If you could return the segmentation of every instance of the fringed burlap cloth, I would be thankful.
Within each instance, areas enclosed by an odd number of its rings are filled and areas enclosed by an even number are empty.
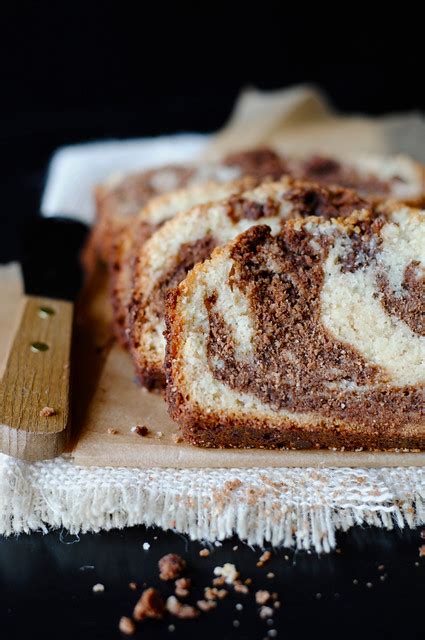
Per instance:
[[[215,469],[150,470],[76,467],[67,457],[29,465],[0,455],[0,533],[8,534],[64,527],[75,533],[143,524],[175,529],[195,539],[216,540],[235,534],[252,544],[269,543],[327,552],[335,546],[335,532],[356,525],[366,524],[388,528],[425,524],[425,471],[420,468],[370,469]],[[425,161],[425,124],[418,114],[374,120],[357,117],[343,118],[333,113],[320,95],[309,88],[297,88],[267,95],[250,90],[242,95],[228,126],[216,136],[205,141],[194,137],[169,138],[165,140],[122,142],[80,146],[62,150],[53,161],[42,207],[46,215],[58,212],[79,213],[82,218],[89,219],[93,211],[89,195],[92,184],[114,170],[132,169],[148,164],[147,157],[156,164],[169,160],[194,158],[197,153],[212,158],[225,150],[267,143],[288,151],[371,152],[407,152]],[[7,299],[11,270],[6,268],[1,273],[2,300]],[[0,339],[0,367],[5,348]]]

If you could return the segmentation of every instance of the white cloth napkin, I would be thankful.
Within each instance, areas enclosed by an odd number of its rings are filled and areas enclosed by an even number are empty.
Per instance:
[[[88,224],[93,223],[94,215],[93,187],[112,174],[131,172],[171,163],[195,162],[208,142],[210,136],[198,134],[179,134],[154,138],[97,142],[67,146],[60,149],[55,153],[50,163],[46,185],[41,204],[41,213],[46,216],[64,215],[78,219]]]

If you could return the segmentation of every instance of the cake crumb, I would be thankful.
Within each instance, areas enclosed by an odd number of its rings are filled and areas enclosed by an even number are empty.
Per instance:
[[[271,596],[269,591],[265,590],[259,590],[255,593],[255,597],[256,603],[262,605],[269,601],[269,600]]]
[[[234,590],[238,593],[247,594],[249,591],[248,586],[245,585],[238,581],[236,581],[233,586],[234,586]]]
[[[149,544],[151,543],[145,542],[144,541],[143,545],[142,545],[144,550],[147,551],[149,550],[151,545]]]
[[[273,572],[268,572],[266,576],[267,578],[272,579],[276,576],[275,575]]]
[[[119,433],[119,431],[117,429],[113,428],[108,428],[107,433],[110,435],[115,435]]]
[[[138,621],[144,620],[145,618],[162,619],[165,608],[164,603],[158,591],[154,588],[151,587],[144,590],[140,598],[136,604],[133,613],[133,618]]]
[[[172,435],[172,439],[175,444],[179,444],[184,441],[183,440],[182,436],[178,433],[173,433]]]
[[[128,586],[129,586],[130,589],[134,591],[137,590],[137,585],[134,581],[130,582]]]
[[[157,431],[156,433],[156,437],[158,438],[162,438],[163,436],[163,432],[161,431]]]
[[[40,417],[50,417],[54,415],[55,415],[56,412],[54,408],[48,406],[44,406],[39,413]]]
[[[186,566],[186,562],[177,554],[170,553],[164,556],[160,559],[158,564],[160,572],[159,578],[166,581],[170,580],[174,580],[179,577],[181,573]]]
[[[222,576],[218,577],[217,577],[212,580],[212,584],[215,586],[223,586],[226,582],[224,577]]]
[[[239,572],[236,569],[235,565],[230,563],[225,563],[222,567],[218,566],[214,568],[214,575],[218,576],[222,576],[227,584],[232,584],[236,581],[239,576]]]
[[[235,606],[236,610],[240,611],[243,610],[243,605],[241,603],[237,603]]]
[[[183,597],[187,597],[189,594],[189,590],[191,582],[192,581],[188,578],[180,578],[175,581],[175,592],[176,596]]]
[[[234,479],[225,482],[223,487],[225,492],[229,492],[234,490],[242,486],[242,481],[238,479]]]
[[[98,583],[94,585],[93,584],[92,591],[95,593],[100,593],[105,591],[105,588],[103,584],[99,583]]]
[[[271,556],[272,555],[270,551],[264,551],[264,552],[260,557],[256,565],[258,567],[262,567],[270,560]]]
[[[377,570],[379,571],[383,571],[385,570],[385,566],[382,564],[380,565],[378,565]]]
[[[202,557],[208,557],[210,555],[210,551],[207,549],[203,549],[199,551],[199,556]]]
[[[187,604],[182,604],[175,596],[171,596],[167,599],[166,606],[167,609],[170,614],[182,619],[192,619],[198,617],[199,613],[199,610],[192,606]]]
[[[367,582],[366,585],[367,588],[371,588],[373,587],[373,583],[369,582]]]
[[[143,425],[136,425],[131,428],[131,432],[135,433],[143,437],[147,436],[150,432],[149,428],[147,426]]]
[[[419,548],[419,555],[420,557],[424,557],[425,555],[425,545],[421,545]]]
[[[268,606],[263,606],[260,608],[259,615],[261,619],[264,619],[270,618],[272,617],[274,612],[272,608]]]
[[[238,545],[234,545],[236,546],[233,546],[232,550],[235,551],[239,550],[238,549]]]
[[[216,608],[217,604],[215,601],[211,600],[206,600],[202,599],[204,600],[199,600],[197,601],[197,605],[200,610],[204,612],[207,612],[215,608]]]
[[[277,609],[281,607],[281,605],[280,601],[276,600],[273,605],[275,609],[276,608]]]
[[[422,531],[421,529],[420,536],[423,539],[425,539],[425,529],[423,529]]]
[[[127,635],[134,635],[135,631],[136,631],[136,627],[133,621],[128,617],[124,616],[120,618],[119,625],[119,631],[124,634]]]
[[[204,595],[205,599],[210,600],[222,599],[228,595],[228,591],[225,589],[218,589],[215,587],[205,587],[204,590]]]

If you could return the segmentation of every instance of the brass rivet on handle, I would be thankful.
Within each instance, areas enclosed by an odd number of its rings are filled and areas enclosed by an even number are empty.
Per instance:
[[[44,319],[54,315],[55,314],[55,310],[50,307],[42,306],[41,306],[38,313],[39,317]]]
[[[34,342],[30,344],[31,351],[38,353],[36,352],[43,352],[48,350],[50,348],[49,347],[46,343],[38,342]]]

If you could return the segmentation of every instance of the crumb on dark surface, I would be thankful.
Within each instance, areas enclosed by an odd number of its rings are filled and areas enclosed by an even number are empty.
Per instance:
[[[124,634],[127,635],[132,635],[136,632],[136,628],[135,624],[132,619],[126,616],[122,616],[119,622],[119,631]]]
[[[260,557],[256,565],[256,566],[260,568],[264,566],[270,559],[272,555],[270,551],[264,551],[262,555]]]
[[[230,563],[226,563],[222,566],[218,566],[214,568],[214,575],[224,578],[225,582],[228,584],[233,584],[239,578],[239,573],[236,568],[234,564]]]
[[[204,596],[206,600],[215,600],[219,599],[220,600],[224,598],[228,595],[228,591],[225,589],[218,589],[215,587],[205,587],[204,590]]]
[[[202,599],[204,600],[199,600],[197,601],[197,605],[200,610],[204,612],[207,612],[215,608],[216,608],[217,604],[216,601],[212,600],[208,600]]]
[[[185,577],[178,579],[175,581],[175,595],[179,597],[186,597],[189,595],[189,591],[191,583],[191,580],[188,578],[183,578]]]
[[[190,605],[181,603],[175,596],[171,596],[167,599],[166,606],[167,609],[170,614],[182,619],[191,619],[195,618],[199,616],[199,610],[194,607]]]
[[[166,581],[170,580],[174,580],[179,577],[181,573],[186,567],[186,563],[180,556],[176,554],[171,553],[167,554],[160,559],[158,564],[160,572],[160,579]]]
[[[255,599],[257,604],[263,605],[267,603],[270,600],[271,596],[270,592],[266,590],[258,590],[255,594]]]
[[[202,557],[208,557],[210,555],[210,551],[207,549],[203,549],[199,551],[199,556]]]
[[[247,585],[243,584],[239,581],[236,581],[234,584],[234,590],[238,593],[246,594],[249,593],[249,590]]]
[[[270,606],[266,606],[262,605],[259,611],[259,615],[261,619],[265,619],[273,617],[274,611]]]
[[[165,606],[162,598],[158,591],[154,588],[151,587],[145,590],[144,590],[139,600],[136,604],[133,613],[134,620],[141,621],[146,618],[161,619],[164,614]]]

